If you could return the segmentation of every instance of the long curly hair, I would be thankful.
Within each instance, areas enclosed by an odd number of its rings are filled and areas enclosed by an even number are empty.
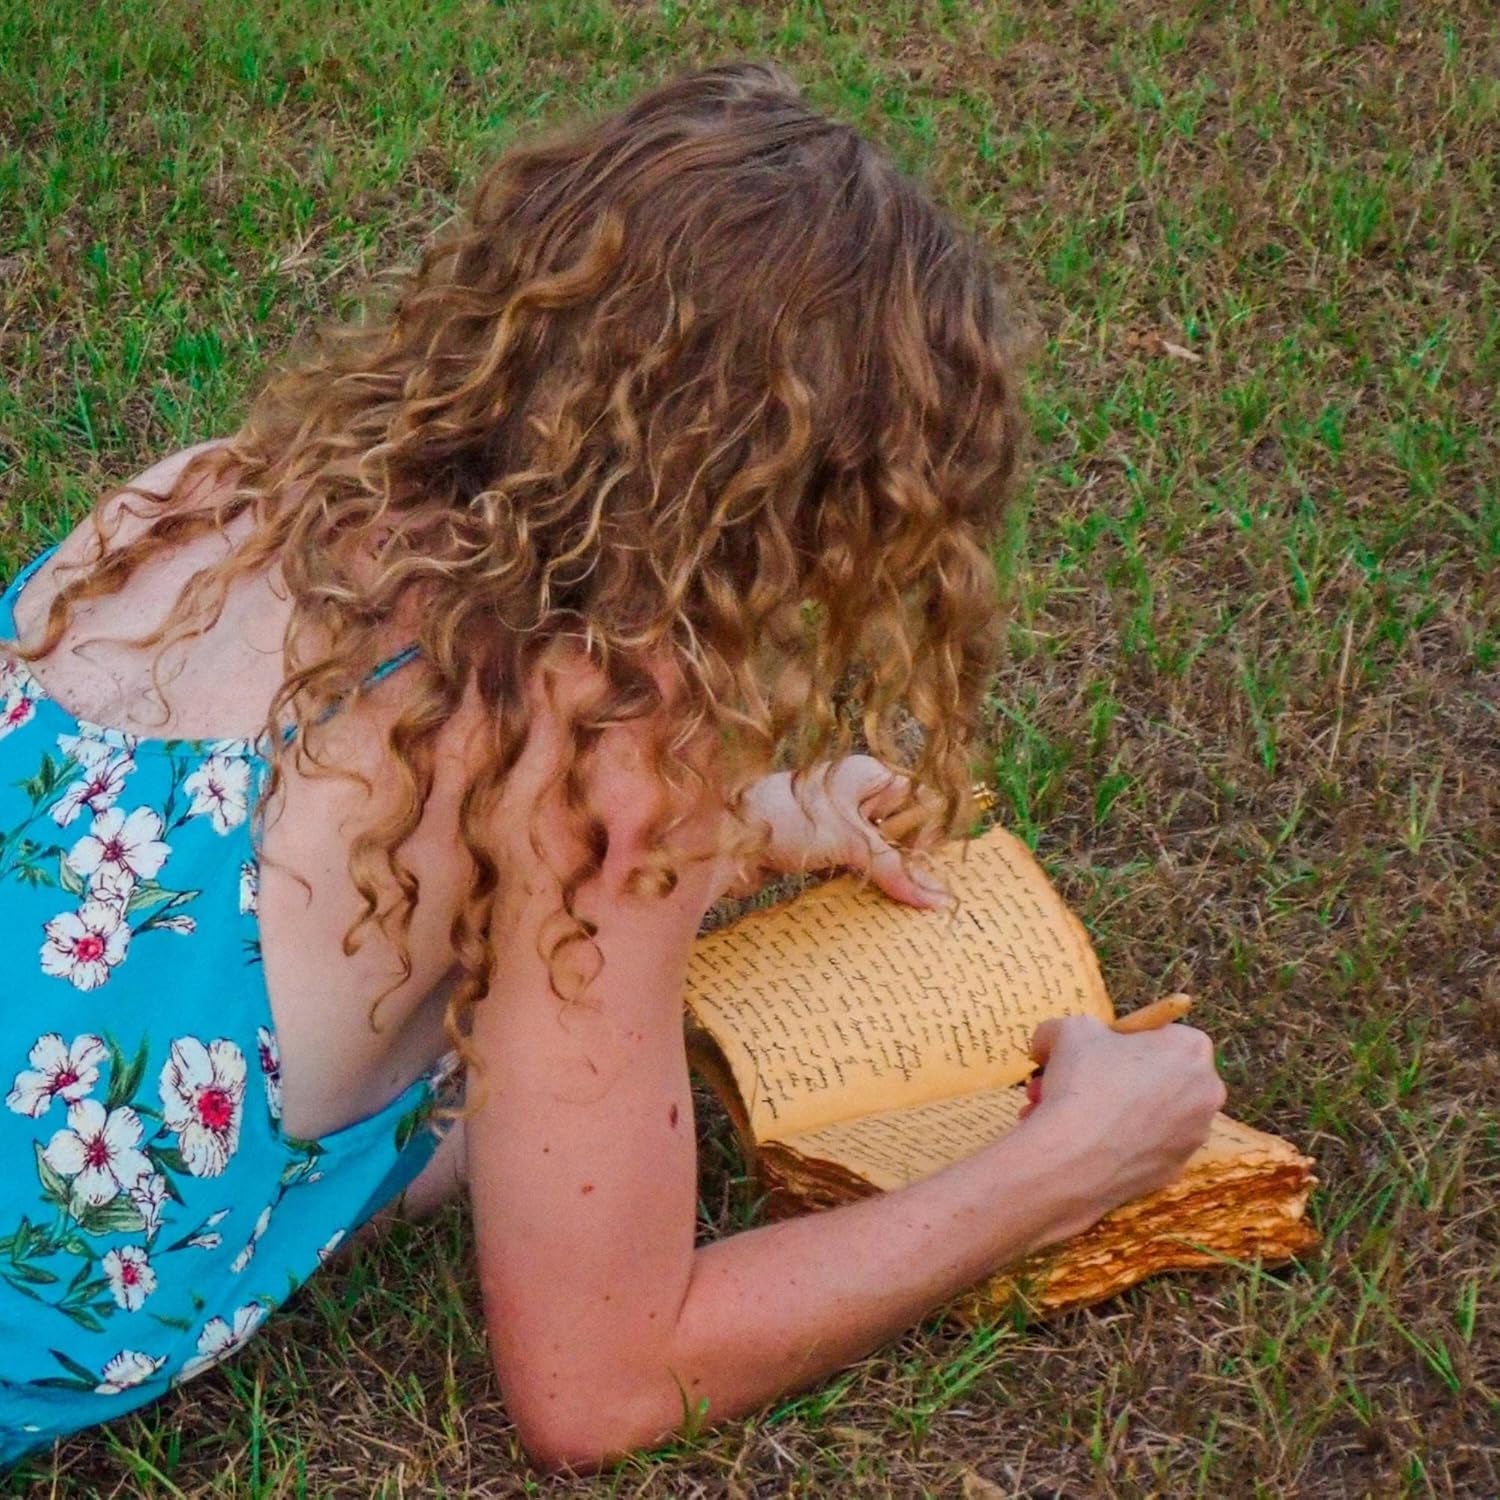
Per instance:
[[[114,546],[101,527],[95,559],[59,590],[33,659],[54,650],[79,602],[116,592],[150,558],[242,518],[245,540],[186,584],[148,643],[164,647],[210,628],[235,580],[275,567],[291,600],[283,683],[268,711],[269,802],[293,759],[300,773],[345,775],[319,755],[321,720],[358,692],[403,599],[420,598],[418,656],[387,743],[386,795],[348,853],[363,912],[344,938],[351,953],[374,923],[410,974],[409,930],[418,888],[400,853],[427,806],[438,738],[467,693],[478,692],[490,737],[463,794],[461,824],[472,875],[451,932],[461,977],[448,1006],[448,1032],[462,1052],[470,1009],[489,988],[506,868],[482,832],[528,737],[527,677],[559,641],[585,652],[600,689],[574,711],[557,780],[580,834],[578,863],[560,874],[563,906],[544,952],[553,973],[565,948],[595,938],[574,899],[605,859],[604,821],[590,794],[590,758],[606,726],[663,719],[662,662],[679,686],[652,751],[667,798],[651,835],[645,889],[669,889],[683,854],[671,837],[702,774],[687,748],[708,733],[721,751],[720,788],[744,852],[755,844],[741,807],[748,782],[774,767],[803,770],[856,742],[908,774],[928,809],[925,832],[956,826],[970,777],[969,749],[998,641],[1001,604],[990,553],[1012,493],[1021,426],[1007,295],[982,246],[856,130],[814,111],[777,67],[741,62],[678,77],[608,117],[512,147],[483,176],[467,210],[363,320],[334,330],[264,385],[234,439],[192,463],[168,493],[147,495],[146,525]]]

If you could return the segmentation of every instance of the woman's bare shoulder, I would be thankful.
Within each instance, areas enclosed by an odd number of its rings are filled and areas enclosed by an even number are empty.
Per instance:
[[[131,479],[120,493],[137,487],[149,493],[163,493],[172,487],[191,463],[201,455],[229,445],[232,439],[221,437],[203,441],[178,451],[162,459]]]
[[[66,564],[84,563],[96,555],[101,533],[110,549],[131,542],[149,524],[150,516],[142,507],[141,496],[164,496],[170,493],[188,467],[201,456],[228,445],[232,440],[228,438],[215,438],[187,447],[159,460],[117,487],[112,487],[101,496],[92,514],[81,522],[59,547],[59,562]]]

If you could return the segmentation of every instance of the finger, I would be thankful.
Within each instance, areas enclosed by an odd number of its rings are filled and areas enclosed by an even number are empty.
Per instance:
[[[1030,1055],[1036,1062],[1045,1065],[1051,1055],[1061,1028],[1061,1021],[1055,1018],[1044,1021],[1037,1027],[1031,1042]]]
[[[902,853],[884,842],[872,829],[867,834],[872,847],[867,868],[872,880],[886,895],[905,904],[928,909],[947,907],[953,904],[955,898],[935,877],[918,869],[903,858]]]
[[[877,821],[892,814],[909,798],[911,785],[909,777],[891,770],[872,758],[860,757],[866,764],[853,769],[849,784],[849,790],[860,815],[872,821]]]
[[[1024,1119],[1034,1112],[1042,1101],[1042,1092],[1043,1086],[1042,1071],[1039,1069],[1027,1078],[1025,1086],[1026,1099],[1019,1112],[1018,1119]]]

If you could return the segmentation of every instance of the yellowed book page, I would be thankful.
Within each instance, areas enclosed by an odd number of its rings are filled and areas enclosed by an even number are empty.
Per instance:
[[[778,1139],[804,1157],[835,1163],[886,1192],[924,1178],[975,1152],[1016,1126],[1026,1092],[1017,1086],[1006,1086],[929,1102],[924,1105],[879,1112]]]
[[[783,1144],[807,1158],[835,1163],[887,1192],[919,1180],[975,1152],[1018,1124],[1026,1092],[1020,1087],[1008,1086],[844,1121],[781,1138]],[[1289,1144],[1223,1115],[1217,1115],[1206,1144],[1187,1161],[1182,1177],[1234,1163],[1253,1168],[1271,1162],[1302,1160]]]
[[[1024,843],[999,827],[966,844],[955,844],[933,860],[963,904],[954,917],[908,908],[846,876],[700,939],[689,963],[686,999],[696,1018],[720,1046],[741,1093],[756,1140],[779,1139],[840,1120],[947,1098],[1021,1080],[1031,1070],[1028,1043],[1039,1020],[1067,1014],[1091,1014],[1110,1021],[1114,1014],[1088,938]]]

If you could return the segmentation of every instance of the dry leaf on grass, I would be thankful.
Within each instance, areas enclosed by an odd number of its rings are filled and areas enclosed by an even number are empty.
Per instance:
[[[864,1446],[879,1441],[879,1433],[850,1425],[829,1425],[828,1434],[840,1441],[857,1446]]]
[[[966,1469],[962,1476],[961,1500],[1009,1500],[1009,1494],[1000,1485],[982,1476],[972,1469]]]
[[[1160,329],[1131,330],[1126,333],[1124,343],[1128,350],[1142,352],[1153,357],[1167,357],[1193,363],[1203,363],[1203,356],[1169,337]]]

